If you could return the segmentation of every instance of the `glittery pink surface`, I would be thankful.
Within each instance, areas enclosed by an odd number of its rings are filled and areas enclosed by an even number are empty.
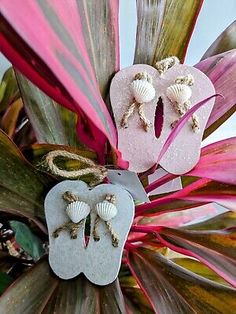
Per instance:
[[[173,84],[177,76],[191,74],[193,75],[195,81],[193,86],[191,86],[192,92],[191,102],[192,106],[198,102],[214,94],[215,90],[213,85],[206,75],[197,69],[186,65],[178,65],[170,69],[161,76],[155,68],[147,65],[134,65],[118,72],[112,80],[110,92],[111,103],[118,132],[118,149],[122,152],[123,158],[129,161],[129,170],[137,172],[141,172],[145,171],[155,164],[161,149],[164,143],[171,131],[171,123],[180,117],[174,110],[172,104],[166,96],[166,88]],[[214,99],[211,100],[196,112],[200,123],[200,129],[198,133],[193,132],[191,126],[191,120],[186,124],[169,148],[159,164],[167,171],[176,174],[182,174],[187,172],[195,166],[199,158],[201,141],[205,127],[214,103]],[[145,104],[145,116],[153,123],[148,132],[144,131],[137,112],[129,119],[129,127],[125,129],[121,128],[120,124],[122,117],[128,106],[134,100],[130,90],[130,85],[134,76],[139,72],[147,72],[153,77],[153,85],[156,91],[156,97],[152,102]],[[155,137],[154,123],[157,100],[161,95],[164,108],[162,133],[159,138]]]

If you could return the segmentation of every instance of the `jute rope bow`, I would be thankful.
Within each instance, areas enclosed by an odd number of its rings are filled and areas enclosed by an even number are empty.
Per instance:
[[[45,158],[45,162],[47,166],[51,173],[65,178],[72,178],[77,179],[84,175],[93,174],[95,179],[90,182],[90,185],[95,185],[103,181],[104,179],[107,175],[107,169],[103,166],[98,165],[91,160],[91,159],[81,156],[80,155],[63,150],[55,150],[48,153]],[[88,165],[88,167],[77,170],[68,171],[66,170],[61,169],[54,163],[54,159],[58,157],[62,157],[74,160],[78,160],[79,161],[85,165]]]
[[[144,108],[145,103],[147,103],[153,100],[155,96],[155,90],[152,84],[152,78],[148,73],[144,72],[141,72],[136,74],[131,84],[131,91],[133,95],[134,101],[134,102],[129,105],[122,118],[120,124],[122,128],[128,128],[128,122],[129,118],[133,115],[136,109],[137,109],[137,111],[143,127],[146,132],[148,131],[151,124],[149,120],[147,119],[145,115]]]

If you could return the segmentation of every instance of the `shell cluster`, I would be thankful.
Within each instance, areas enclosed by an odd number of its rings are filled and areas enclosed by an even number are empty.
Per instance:
[[[148,74],[144,72],[145,73],[138,73],[135,77],[132,83],[131,82],[131,87],[130,87],[134,98],[137,103],[146,103],[152,101],[154,98],[156,93],[154,88],[152,84],[152,79]]]
[[[82,201],[76,201],[67,205],[66,210],[66,212],[69,217],[73,223],[78,223],[82,220],[86,218],[89,214],[91,209],[90,210],[90,206],[86,203]]]
[[[102,220],[107,221],[108,221],[114,218],[117,214],[117,208],[114,204],[110,202],[105,200],[105,201],[96,204],[96,205],[95,209],[98,215]]]
[[[182,84],[176,84],[169,86],[167,89],[166,94],[170,101],[173,103],[183,104],[189,100],[192,94],[192,90],[191,89],[188,85]]]

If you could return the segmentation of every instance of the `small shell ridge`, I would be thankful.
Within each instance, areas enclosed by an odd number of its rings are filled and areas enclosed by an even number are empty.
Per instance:
[[[77,223],[84,219],[89,215],[90,211],[90,206],[86,203],[82,201],[76,201],[67,205],[66,210],[67,215],[68,215],[72,222]]]
[[[134,80],[131,84],[131,90],[135,99],[136,102],[139,103],[144,103],[149,102],[153,100],[155,96],[155,90],[153,86],[150,82],[143,80],[142,80],[136,79],[138,80]]]
[[[97,203],[95,208],[98,215],[102,220],[107,221],[108,221],[114,218],[117,214],[117,207],[113,204],[107,201],[102,201],[104,202]]]
[[[183,104],[189,100],[192,94],[192,91],[190,87],[186,85],[182,84],[176,84],[169,86],[167,89],[166,94],[170,101],[173,103]]]

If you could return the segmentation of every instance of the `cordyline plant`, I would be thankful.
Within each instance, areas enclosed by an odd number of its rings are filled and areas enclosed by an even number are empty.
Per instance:
[[[81,275],[72,280],[64,281],[54,275],[48,264],[46,244],[48,240],[43,205],[45,194],[62,179],[52,176],[38,166],[44,155],[51,150],[64,149],[90,158],[101,164],[117,165],[116,161],[121,159],[117,148],[117,133],[113,122],[108,93],[110,80],[119,67],[118,0],[81,1],[77,0],[39,0],[35,1],[1,0],[1,49],[15,68],[17,83],[12,68],[5,73],[1,86],[1,103],[0,162],[0,206],[2,221],[1,229],[0,274],[1,290],[6,289],[0,297],[0,313],[64,313],[214,313],[236,313],[236,263],[236,201],[236,136],[204,147],[199,161],[195,168],[181,177],[183,188],[176,192],[152,196],[150,203],[137,205],[135,219],[126,243],[119,278],[113,283],[103,287],[95,286]],[[187,48],[202,2],[194,0],[173,0],[159,1],[137,0],[137,30],[134,62],[153,65],[164,57],[175,55],[183,62]],[[217,97],[204,134],[204,139],[235,112],[236,94],[236,22],[233,22],[219,37],[206,52],[196,67],[205,73],[212,81],[218,94],[224,97]],[[141,177],[147,193],[179,177],[168,174],[148,185],[145,172]],[[162,156],[192,113],[188,112],[172,132],[162,150]],[[80,167],[77,161],[59,160],[58,164],[69,170]],[[213,202],[229,210],[219,215]],[[205,103],[203,102],[193,107],[192,112]],[[197,219],[205,219],[199,223],[192,223]]]

